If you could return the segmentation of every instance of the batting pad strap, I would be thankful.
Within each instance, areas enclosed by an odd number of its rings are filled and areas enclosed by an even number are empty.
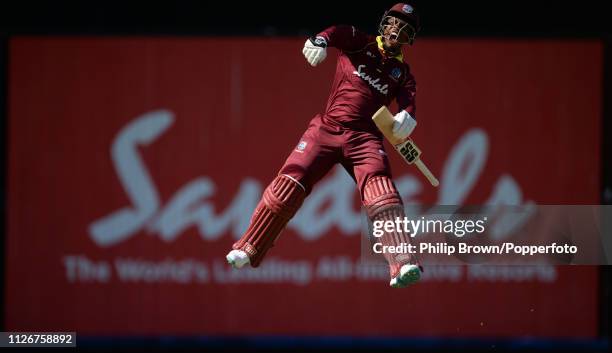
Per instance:
[[[294,178],[289,175],[285,174],[281,174],[281,176],[288,178],[294,182],[299,186],[303,189],[302,190],[306,191],[306,189],[303,184],[302,184]]]
[[[375,176],[368,180],[364,188],[364,198],[363,203],[369,218],[374,219],[384,211],[392,209],[403,208],[401,199],[391,179],[386,176]]]

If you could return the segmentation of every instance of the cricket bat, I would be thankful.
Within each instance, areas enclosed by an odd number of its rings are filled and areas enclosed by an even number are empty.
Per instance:
[[[373,120],[378,128],[383,134],[388,141],[392,144],[402,157],[408,164],[415,164],[417,168],[421,171],[431,184],[436,188],[440,183],[423,162],[420,157],[422,152],[411,139],[404,140],[398,139],[393,136],[392,130],[394,121],[393,116],[384,104],[372,117]]]

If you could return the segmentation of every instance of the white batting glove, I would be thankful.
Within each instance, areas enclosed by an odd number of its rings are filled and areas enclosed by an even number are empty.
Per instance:
[[[313,67],[316,66],[323,61],[326,57],[326,52],[327,42],[325,38],[319,36],[319,37],[307,39],[304,45],[303,51],[302,51],[306,59]]]
[[[402,110],[394,116],[394,122],[392,132],[395,138],[400,139],[404,139],[408,137],[412,133],[415,128],[417,124],[416,120],[410,116],[410,114],[404,110]]]

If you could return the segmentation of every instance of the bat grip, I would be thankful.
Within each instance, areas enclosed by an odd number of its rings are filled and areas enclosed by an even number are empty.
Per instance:
[[[417,167],[424,175],[434,187],[438,187],[439,183],[438,179],[434,176],[424,163],[419,159],[415,160],[415,164]]]

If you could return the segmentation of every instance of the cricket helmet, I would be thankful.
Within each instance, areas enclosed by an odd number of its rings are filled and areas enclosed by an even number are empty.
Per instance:
[[[408,44],[413,44],[416,34],[421,30],[420,18],[414,7],[407,3],[397,3],[384,13],[384,14],[379,25],[379,33],[384,36],[384,28],[388,23],[390,17],[395,17],[405,22],[406,24],[400,28],[400,33],[405,32],[408,36]]]

